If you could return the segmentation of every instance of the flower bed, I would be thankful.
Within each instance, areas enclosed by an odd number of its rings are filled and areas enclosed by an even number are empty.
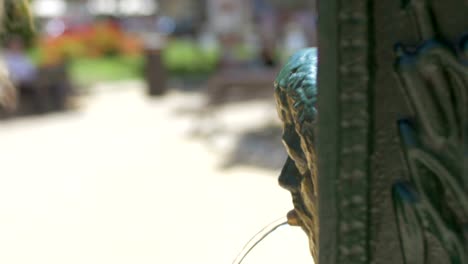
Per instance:
[[[143,49],[143,45],[139,38],[124,32],[118,27],[110,22],[98,22],[93,24],[71,29],[56,37],[43,37],[38,40],[36,61],[41,65],[50,65],[57,64],[70,59],[95,58],[106,57],[115,55],[130,56],[135,56],[140,55]]]

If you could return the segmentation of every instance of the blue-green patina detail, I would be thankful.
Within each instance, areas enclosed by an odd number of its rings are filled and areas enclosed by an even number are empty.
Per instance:
[[[306,121],[310,122],[316,119],[317,112],[316,108],[317,96],[317,68],[318,60],[316,48],[308,48],[299,51],[292,55],[285,66],[280,71],[275,81],[275,90],[282,90],[282,93],[286,94],[292,98],[295,103],[294,108],[301,110],[298,121],[302,123]]]

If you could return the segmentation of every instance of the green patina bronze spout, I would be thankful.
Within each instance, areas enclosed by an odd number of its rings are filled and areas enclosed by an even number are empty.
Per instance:
[[[275,95],[279,117],[283,122],[283,141],[289,156],[281,172],[279,179],[280,185],[291,192],[294,205],[294,209],[288,213],[288,223],[292,225],[301,226],[309,236],[311,254],[317,259],[318,230],[317,205],[317,171],[314,138],[314,128],[316,123],[317,109],[316,111],[317,93],[316,79],[317,75],[317,51],[314,47],[297,52],[291,57],[279,74],[275,82]]]

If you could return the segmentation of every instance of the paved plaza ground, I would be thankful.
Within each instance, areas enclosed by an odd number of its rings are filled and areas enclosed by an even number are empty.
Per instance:
[[[265,225],[286,214],[292,207],[289,194],[276,184],[279,170],[242,165],[225,168],[220,165],[226,157],[226,151],[234,146],[228,133],[250,126],[258,125],[261,120],[275,120],[274,108],[267,102],[250,102],[245,105],[235,105],[201,121],[190,111],[202,105],[203,98],[200,94],[174,91],[163,97],[152,99],[145,96],[142,84],[138,82],[100,84],[92,89],[93,93],[81,99],[80,107],[75,111],[41,116],[13,119],[0,122],[0,264],[217,264],[230,263],[248,240]],[[299,228],[285,227],[280,229],[264,242],[245,260],[246,264],[290,264],[313,263],[308,253],[306,237]],[[215,118],[226,129],[210,142],[196,134],[214,123]]]

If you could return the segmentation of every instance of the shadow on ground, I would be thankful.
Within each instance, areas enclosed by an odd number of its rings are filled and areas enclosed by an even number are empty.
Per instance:
[[[279,126],[273,125],[269,125],[262,128],[242,133],[238,138],[234,148],[229,152],[224,163],[220,167],[227,169],[240,165],[251,166],[274,170],[280,170],[283,164],[286,159],[287,155],[281,143],[281,138],[282,130]]]
[[[177,92],[187,98],[174,108],[173,113],[175,119],[185,118],[190,124],[186,136],[194,140],[199,140],[206,144],[211,151],[222,157],[223,162],[219,165],[219,169],[230,169],[242,166],[255,167],[268,170],[279,171],[286,159],[287,155],[281,142],[282,129],[278,119],[272,88],[267,86],[250,87],[228,86],[217,89],[207,87],[206,83],[198,86],[193,83],[173,82],[173,86],[177,87]]]

